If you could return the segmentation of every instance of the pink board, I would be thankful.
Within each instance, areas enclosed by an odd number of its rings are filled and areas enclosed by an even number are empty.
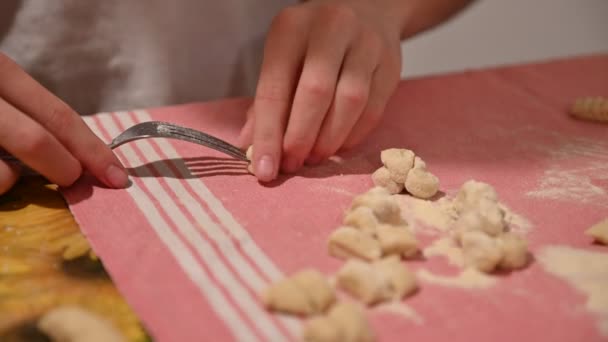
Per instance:
[[[548,245],[565,245],[608,254],[608,248],[592,244],[582,231],[608,215],[608,125],[572,120],[566,113],[569,105],[579,96],[597,95],[608,96],[608,55],[604,55],[403,81],[388,108],[384,121],[364,145],[342,157],[342,162],[328,162],[263,187],[245,171],[245,166],[214,151],[186,143],[163,140],[142,141],[119,148],[116,153],[130,169],[133,185],[127,190],[106,190],[86,177],[65,192],[72,212],[123,294],[158,341],[277,341],[298,339],[301,322],[266,313],[255,295],[274,279],[311,265],[329,274],[335,272],[342,263],[326,255],[326,237],[338,225],[353,196],[371,188],[370,173],[380,165],[379,152],[388,147],[403,147],[415,150],[441,180],[441,190],[452,195],[466,180],[475,179],[493,184],[505,204],[532,223],[527,235],[533,253]],[[368,313],[380,341],[456,341],[594,341],[603,339],[597,326],[601,317],[585,310],[586,295],[543,269],[537,261],[524,270],[497,277],[496,285],[486,289],[461,289],[423,283],[420,292],[404,301],[418,314],[419,322],[376,311]],[[85,119],[106,142],[120,130],[140,121],[161,120],[186,125],[234,142],[249,103],[248,99],[215,102],[119,113],[101,114]],[[423,267],[437,274],[453,274],[457,271],[442,258],[406,262],[414,271]]]

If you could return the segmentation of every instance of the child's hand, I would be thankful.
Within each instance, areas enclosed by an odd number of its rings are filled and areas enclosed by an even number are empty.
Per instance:
[[[108,147],[94,135],[81,119],[70,107],[50,93],[22,70],[19,66],[0,52],[0,147],[4,149],[53,182],[61,186],[68,186],[78,179],[84,168],[110,187],[125,187],[128,181],[124,168]],[[6,192],[17,181],[18,171],[15,166],[0,160],[0,194]]]
[[[362,141],[380,120],[387,102],[399,81],[401,64],[400,43],[400,22],[397,14],[389,11],[377,1],[361,0],[314,0],[284,9],[275,19],[267,36],[261,73],[254,102],[250,110],[247,122],[241,134],[242,145],[254,143],[254,170],[260,181],[269,181],[276,178],[279,167],[285,172],[295,172],[306,162],[314,164],[332,155],[342,148],[348,148]]]

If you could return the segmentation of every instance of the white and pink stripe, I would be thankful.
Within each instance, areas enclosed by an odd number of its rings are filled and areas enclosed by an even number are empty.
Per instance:
[[[189,177],[190,173],[183,163],[174,163],[169,159],[179,159],[180,155],[167,140],[139,140],[133,144],[123,146],[116,150],[125,165],[131,168],[133,185],[127,190],[136,208],[145,218],[156,237],[155,241],[170,253],[190,281],[200,289],[199,295],[205,299],[213,311],[228,328],[234,340],[243,341],[278,341],[293,340],[297,335],[299,324],[297,320],[284,317],[277,318],[267,313],[257,301],[257,294],[271,281],[281,277],[281,273],[271,260],[256,244],[248,233],[205,185],[201,179]],[[97,135],[107,141],[131,125],[152,119],[146,111],[137,111],[132,113],[101,114],[84,119]],[[175,300],[188,300],[176,295]],[[145,312],[141,318],[146,322]],[[156,322],[147,322],[152,327]]]

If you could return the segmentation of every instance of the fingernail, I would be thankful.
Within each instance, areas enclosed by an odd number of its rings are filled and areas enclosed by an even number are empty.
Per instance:
[[[299,168],[301,163],[300,162],[298,159],[292,157],[288,157],[285,161],[284,168],[285,172],[290,173],[296,172],[295,171]]]
[[[270,181],[274,179],[274,162],[272,157],[268,155],[263,155],[259,160],[256,167],[253,169],[256,171],[256,175],[260,180],[265,181]]]
[[[113,164],[106,169],[105,177],[108,184],[115,188],[123,188],[127,186],[129,181],[128,176],[125,170]]]

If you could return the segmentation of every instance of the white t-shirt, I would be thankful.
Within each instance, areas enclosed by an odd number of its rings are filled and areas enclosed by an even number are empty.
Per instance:
[[[93,1],[71,0],[0,0],[0,50],[12,58],[41,83],[67,102],[83,115],[96,112],[174,104],[253,94],[259,71],[265,34],[273,17],[284,7],[298,0],[115,0]]]

